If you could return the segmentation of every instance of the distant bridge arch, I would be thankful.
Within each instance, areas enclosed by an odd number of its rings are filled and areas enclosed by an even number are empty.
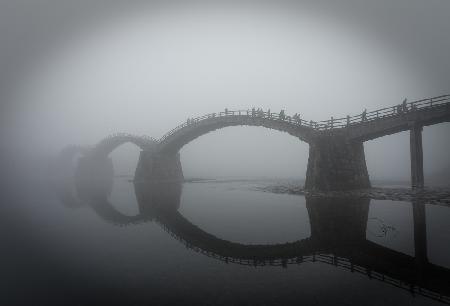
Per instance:
[[[113,134],[103,139],[99,142],[92,148],[91,153],[92,154],[99,157],[105,157],[109,155],[113,151],[120,146],[124,144],[129,143],[134,144],[142,150],[152,150],[157,146],[157,141],[151,137],[145,136],[139,136],[131,134],[121,133],[116,133],[118,134]]]

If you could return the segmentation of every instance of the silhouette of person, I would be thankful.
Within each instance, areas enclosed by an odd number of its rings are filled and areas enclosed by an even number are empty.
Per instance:
[[[367,111],[365,108],[364,111],[363,111],[361,116],[362,120],[362,121],[366,121],[367,119]]]
[[[281,110],[279,114],[279,118],[282,120],[284,120],[285,119],[285,115],[284,110]]]
[[[256,116],[255,115],[255,109],[253,106],[252,111],[252,117]]]
[[[403,112],[407,112],[408,111],[407,104],[407,98],[405,98],[402,103],[402,106]]]

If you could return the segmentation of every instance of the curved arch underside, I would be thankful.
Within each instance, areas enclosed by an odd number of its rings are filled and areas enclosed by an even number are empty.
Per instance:
[[[126,143],[131,143],[143,150],[151,150],[156,147],[157,143],[154,139],[146,136],[139,136],[128,134],[120,134],[107,137],[96,144],[92,151],[93,154],[99,156],[106,156],[110,154],[113,150],[122,145]]]
[[[213,117],[196,122],[179,129],[159,142],[158,151],[162,153],[176,153],[185,145],[197,138],[208,133],[222,128],[234,126],[259,126],[284,132],[296,137],[305,142],[309,143],[316,132],[310,127],[297,125],[286,121],[241,115],[235,115],[233,116]]]

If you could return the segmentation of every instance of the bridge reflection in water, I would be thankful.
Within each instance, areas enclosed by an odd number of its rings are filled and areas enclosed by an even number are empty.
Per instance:
[[[191,250],[227,263],[259,267],[266,266],[280,266],[297,265],[308,262],[320,262],[366,276],[435,300],[450,304],[450,269],[429,263],[427,255],[425,203],[417,201],[412,203],[414,226],[415,257],[388,248],[367,240],[366,233],[370,202],[369,198],[342,198],[306,197],[306,206],[311,227],[311,234],[308,238],[292,242],[266,245],[258,244],[244,244],[221,239],[203,230],[188,220],[179,212],[182,189],[182,183],[134,182],[134,188],[140,212],[133,216],[126,215],[117,210],[108,200],[112,187],[112,180],[97,181],[95,186],[90,180],[90,187],[86,188],[86,184],[76,184],[76,194],[70,193],[69,184],[60,190],[61,200],[71,207],[75,203],[84,203],[89,205],[99,217],[110,223],[120,226],[127,226],[147,222],[156,222],[170,235]],[[78,197],[83,200],[74,200]]]

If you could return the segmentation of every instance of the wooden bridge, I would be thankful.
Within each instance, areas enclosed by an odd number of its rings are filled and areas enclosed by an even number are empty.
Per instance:
[[[129,141],[142,149],[135,175],[135,180],[166,181],[178,181],[183,179],[183,175],[179,152],[183,146],[203,135],[215,130],[231,126],[259,126],[285,132],[309,144],[309,155],[305,186],[306,189],[325,191],[362,189],[371,187],[366,164],[363,142],[403,131],[410,131],[411,179],[412,188],[420,188],[424,186],[422,135],[422,127],[450,121],[450,94],[411,102],[406,102],[390,107],[362,113],[357,115],[319,121],[305,120],[300,114],[288,115],[281,111],[276,113],[259,109],[233,110],[226,109],[222,112],[208,114],[200,117],[190,118],[167,133],[157,140],[146,136],[137,136],[126,134],[116,134],[101,141],[93,147],[91,157],[104,158],[117,147]]]

